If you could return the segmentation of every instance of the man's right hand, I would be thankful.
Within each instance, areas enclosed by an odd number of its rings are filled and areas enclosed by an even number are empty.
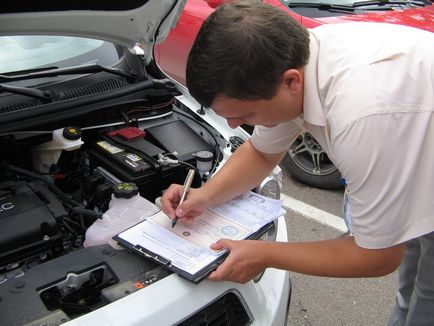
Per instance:
[[[190,188],[190,189],[183,203],[179,207],[179,204],[183,190],[183,186],[178,184],[172,184],[164,193],[161,199],[162,209],[164,213],[173,219],[178,215],[178,221],[184,224],[189,224],[193,223],[196,217],[200,216],[209,205],[208,201],[203,195],[199,189]]]

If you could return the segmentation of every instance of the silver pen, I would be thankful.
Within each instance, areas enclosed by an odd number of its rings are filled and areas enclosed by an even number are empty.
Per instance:
[[[183,190],[180,201],[178,205],[179,206],[183,203],[189,190],[195,174],[195,170],[194,169],[190,169],[188,173],[183,186]],[[178,217],[176,214],[175,217],[172,221],[172,228],[176,225],[178,218]]]

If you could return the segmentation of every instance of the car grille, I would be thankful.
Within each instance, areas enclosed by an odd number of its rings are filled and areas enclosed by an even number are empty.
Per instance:
[[[249,325],[252,321],[251,317],[237,295],[233,293],[228,293],[207,306],[188,319],[177,325],[186,326],[194,326],[199,325],[203,326],[232,325],[236,326]]]

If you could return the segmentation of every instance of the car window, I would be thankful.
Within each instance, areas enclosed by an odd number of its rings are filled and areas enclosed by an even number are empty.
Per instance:
[[[46,67],[56,67],[61,68],[95,63],[107,66],[115,63],[119,60],[120,56],[114,44],[100,40],[85,38],[62,36],[6,36],[0,37],[0,74],[8,73],[16,71],[28,70]]]

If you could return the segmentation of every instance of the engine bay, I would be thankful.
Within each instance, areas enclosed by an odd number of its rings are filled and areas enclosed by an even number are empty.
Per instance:
[[[77,116],[40,125],[30,130],[17,130],[0,136],[0,280],[0,300],[2,304],[2,322],[8,325],[35,324],[60,324],[121,298],[169,275],[166,270],[125,250],[116,250],[108,244],[88,247],[83,246],[87,229],[107,211],[115,185],[120,182],[131,182],[137,186],[141,196],[154,203],[171,183],[182,183],[189,169],[193,168],[197,172],[192,187],[199,187],[218,167],[223,158],[225,150],[234,151],[240,142],[239,138],[228,142],[213,128],[172,95],[164,94],[105,107]],[[20,313],[26,306],[26,314]],[[209,162],[203,168],[203,161]]]

